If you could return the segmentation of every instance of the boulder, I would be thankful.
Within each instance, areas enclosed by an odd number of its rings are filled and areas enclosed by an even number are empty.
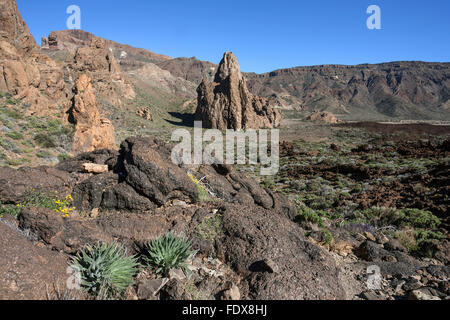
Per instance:
[[[307,120],[311,121],[316,122],[327,124],[334,124],[342,122],[342,121],[338,119],[331,113],[327,112],[316,111],[308,117]]]
[[[245,280],[238,286],[244,299],[268,300],[273,299],[279,300],[330,299],[344,299],[345,294],[338,279],[338,270],[333,259],[327,251],[307,241],[304,237],[302,229],[288,218],[257,206],[245,206],[234,204],[226,204],[218,211],[223,217],[223,237],[217,242],[218,252],[222,254],[225,262],[238,274]],[[254,268],[257,261],[262,268]],[[272,261],[276,261],[276,265]]]
[[[99,174],[108,172],[108,165],[103,165],[88,163],[83,163],[82,166],[83,171],[89,173]]]
[[[23,234],[16,230],[0,219],[0,300],[48,300],[47,292],[51,290],[53,286],[66,287],[66,281],[70,275],[66,273],[67,267],[67,259],[63,254],[52,251],[44,247],[39,247],[32,242]]]
[[[123,172],[126,182],[136,190],[140,194],[146,197],[159,206],[161,206],[171,199],[180,199],[195,202],[198,197],[198,192],[194,183],[191,181],[186,172],[176,165],[172,163],[170,156],[170,151],[164,143],[158,139],[144,138],[129,138],[122,143],[121,148],[121,156],[123,160]]]
[[[144,118],[144,119],[149,121],[153,121],[153,117],[151,112],[149,108],[147,107],[143,107],[139,109],[138,109],[136,113],[138,116]]]
[[[38,167],[34,168],[24,167],[17,170],[9,167],[0,167],[0,200],[4,203],[18,204],[22,202],[33,192],[57,192],[60,194],[65,194],[69,193],[73,184],[73,179],[68,173],[51,167]]]

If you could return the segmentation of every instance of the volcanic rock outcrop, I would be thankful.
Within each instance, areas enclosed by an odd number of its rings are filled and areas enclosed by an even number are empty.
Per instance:
[[[117,106],[121,106],[123,103],[122,98],[130,100],[135,98],[135,92],[129,80],[122,72],[113,54],[106,44],[105,40],[101,38],[93,37],[88,47],[79,47],[74,56],[73,63],[69,64],[70,75],[79,75],[86,73],[90,76],[94,84],[96,90],[104,99]]]
[[[0,92],[10,92],[14,97],[29,105],[28,109],[25,113],[32,114],[48,115],[52,113],[52,107],[56,107],[61,98],[66,98],[66,93],[63,74],[57,64],[46,56],[39,53],[37,45],[26,24],[18,11],[16,1],[12,0],[2,0],[0,3]]]
[[[245,129],[271,128],[279,126],[281,121],[282,116],[281,111],[272,107],[267,99],[252,95],[247,88],[246,81],[240,70],[240,67],[234,54],[230,52],[226,52],[220,64],[213,83],[204,78],[197,90],[198,94],[198,104],[195,116],[195,119],[203,122],[203,127],[225,130],[226,129],[232,129],[236,130]]]
[[[152,52],[145,49],[137,48],[125,44],[121,44],[114,41],[103,39],[105,42],[107,47],[112,49],[115,56],[119,58],[121,66],[125,70],[138,68],[144,66],[144,61],[153,62],[166,61],[172,59],[170,57]],[[41,44],[45,48],[61,50],[66,50],[74,52],[81,47],[88,47],[92,40],[97,37],[91,33],[83,30],[74,29],[70,30],[52,31],[48,37],[48,41]],[[130,57],[139,57],[135,60]]]
[[[84,245],[115,240],[121,242],[133,253],[138,252],[145,244],[168,231],[189,235],[201,261],[202,257],[216,256],[232,272],[221,275],[222,279],[211,276],[202,276],[195,282],[202,282],[203,292],[213,299],[226,289],[226,282],[231,281],[236,284],[243,299],[319,299],[344,298],[344,292],[338,280],[339,270],[330,254],[308,241],[299,225],[292,220],[296,213],[295,207],[284,197],[263,188],[244,174],[229,168],[206,166],[195,167],[177,166],[170,161],[171,147],[160,140],[155,138],[129,138],[121,144],[120,152],[103,150],[82,154],[58,165],[54,170],[68,186],[78,212],[89,213],[93,209],[102,208],[102,214],[90,219],[75,216],[65,219],[50,210],[34,208],[23,208],[19,220],[20,229],[29,230],[50,249],[70,254],[78,252]],[[205,240],[202,229],[210,217],[223,220],[213,241]],[[198,199],[198,187],[189,174],[199,177],[218,201],[203,202]],[[81,163],[92,163],[108,166],[109,172],[97,175],[85,173]],[[10,180],[7,189],[23,185],[23,179],[8,169]],[[52,191],[53,185],[40,186],[38,181],[32,180],[26,189]],[[277,262],[273,270],[267,271],[258,267],[264,258]],[[33,173],[46,175],[42,169],[32,168]],[[9,192],[0,184],[0,194]]]
[[[316,111],[308,117],[307,116],[307,120],[315,122],[318,122],[328,124],[335,124],[341,122],[338,118],[336,118],[332,113],[326,112]]]
[[[99,149],[115,149],[114,127],[108,119],[101,118],[97,106],[97,102],[93,90],[91,80],[87,74],[82,74],[73,88],[74,94],[72,101],[72,106],[69,111],[70,117],[70,121],[74,123],[76,129],[74,139],[73,149],[78,152],[87,152]]]

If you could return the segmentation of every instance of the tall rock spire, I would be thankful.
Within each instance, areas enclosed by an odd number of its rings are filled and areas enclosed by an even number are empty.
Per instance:
[[[271,128],[279,126],[281,121],[281,111],[272,107],[267,99],[255,96],[250,93],[247,87],[245,78],[241,72],[239,64],[236,58],[232,52],[226,52],[220,64],[212,84],[205,78],[197,89],[198,95],[198,104],[195,117],[197,121],[203,121],[203,127],[223,130],[228,129],[248,129]]]

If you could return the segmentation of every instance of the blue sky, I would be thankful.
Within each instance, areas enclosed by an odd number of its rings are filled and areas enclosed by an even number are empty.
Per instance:
[[[111,40],[175,57],[193,57],[218,63],[225,51],[233,51],[237,56],[243,71],[266,72],[281,68],[310,65],[375,63],[401,60],[450,61],[450,0],[429,0],[425,1],[409,0],[261,0],[224,0],[119,0],[17,0],[19,9],[38,43],[43,36],[54,30],[66,29],[66,8],[73,3],[81,8],[82,29]],[[369,5],[378,5],[381,9],[382,30],[369,30],[366,26],[366,21],[370,15],[365,12]]]

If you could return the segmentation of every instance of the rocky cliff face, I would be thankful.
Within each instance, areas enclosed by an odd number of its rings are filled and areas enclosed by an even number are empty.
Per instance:
[[[28,28],[25,22],[22,18],[18,10],[17,5],[15,0],[2,0],[0,3],[0,41],[5,41],[16,48],[17,52],[22,55],[29,54],[36,50],[37,46],[34,39],[30,33]]]
[[[211,81],[214,80],[214,76],[217,70],[217,65],[207,61],[203,61],[199,60],[194,57],[188,58],[180,57],[182,58],[177,58],[168,60],[164,60],[156,63],[161,69],[167,70],[173,75],[184,79],[188,81],[192,82],[198,86],[204,78],[206,78]]]
[[[46,56],[39,54],[36,44],[17,8],[15,0],[4,0],[0,2],[0,92],[9,92],[13,95],[15,99],[19,99],[29,106],[24,113],[46,115],[54,113],[56,107],[62,98],[66,98],[66,91],[63,74],[57,64]]]
[[[317,110],[328,111],[350,120],[393,118],[408,119],[425,119],[450,120],[450,63],[400,62],[393,62],[374,65],[342,66],[336,65],[301,67],[279,70],[259,75],[255,74],[247,74],[249,89],[255,94],[280,100],[284,103],[283,107],[292,107],[309,111]]]
[[[230,52],[226,52],[220,64],[213,83],[204,78],[197,90],[198,94],[198,105],[195,117],[197,121],[202,121],[204,127],[208,128],[225,129],[236,129],[234,130],[247,129],[271,128],[279,126],[281,119],[281,111],[273,108],[266,99],[255,96],[248,91],[245,78],[240,71],[240,67],[234,54]]]
[[[97,106],[97,102],[93,90],[91,80],[88,75],[84,74],[76,81],[73,91],[74,95],[72,101],[72,107],[69,111],[70,115],[70,119],[75,125],[74,150],[78,152],[88,152],[100,149],[115,149],[114,127],[108,119],[101,118]]]
[[[88,46],[78,48],[75,53],[72,61],[67,67],[69,78],[76,78],[82,74],[87,73],[91,78],[97,93],[103,97],[107,101],[117,106],[122,106],[125,100],[131,100],[135,98],[135,93],[131,83],[122,71],[110,49],[108,48],[105,40],[101,38],[93,37]]]
[[[139,68],[147,62],[151,62],[153,63],[167,61],[173,58],[152,52],[145,49],[136,48],[125,44],[121,44],[111,40],[103,39],[105,42],[107,47],[111,49],[115,57],[118,61],[123,70],[127,70]],[[42,38],[42,48],[45,50],[49,49],[57,51],[62,51],[66,50],[74,53],[78,48],[89,46],[92,40],[97,37],[91,33],[81,30],[63,30],[59,31],[54,31],[49,34],[48,38]]]

